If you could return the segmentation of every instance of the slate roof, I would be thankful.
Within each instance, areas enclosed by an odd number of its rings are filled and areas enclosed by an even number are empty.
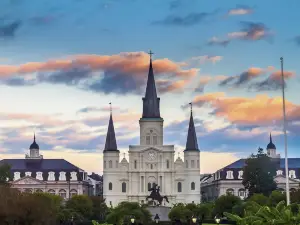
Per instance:
[[[224,169],[239,169],[244,167],[246,159],[240,159],[223,168]],[[296,169],[296,168],[300,168],[300,158],[288,158],[288,167]],[[286,159],[282,158],[280,160],[280,168],[285,168],[285,160]]]
[[[272,137],[270,132],[270,142],[267,146],[267,149],[276,149],[276,147],[272,141]]]
[[[39,146],[36,142],[36,138],[34,133],[34,140],[32,144],[31,144],[29,149],[39,149]]]
[[[148,78],[147,83],[145,96],[143,99],[143,113],[142,118],[162,118],[160,117],[160,113],[159,104],[160,100],[157,96],[155,81],[154,76],[153,68],[152,63],[152,59],[150,59],[150,63],[149,67]]]
[[[186,148],[185,151],[199,151],[197,140],[197,138],[194,124],[192,111],[191,111],[189,124],[187,140],[186,144]]]
[[[32,171],[36,171],[38,170],[42,172],[43,171],[73,171],[77,171],[81,170],[81,169],[67,161],[63,159],[11,159],[2,159],[4,160],[0,160],[0,165],[6,163],[10,165],[11,165],[11,170],[15,171],[19,170],[21,171],[25,170]]]
[[[116,138],[115,133],[113,121],[112,116],[112,114],[110,114],[109,124],[108,127],[106,139],[105,145],[104,152],[107,151],[118,151],[117,148]]]

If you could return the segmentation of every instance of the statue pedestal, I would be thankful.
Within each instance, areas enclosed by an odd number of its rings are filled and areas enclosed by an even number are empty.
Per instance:
[[[171,209],[171,207],[163,206],[148,206],[147,208],[152,216],[153,221],[155,216],[157,213],[160,219],[160,221],[170,221],[170,218],[169,220],[168,215]]]

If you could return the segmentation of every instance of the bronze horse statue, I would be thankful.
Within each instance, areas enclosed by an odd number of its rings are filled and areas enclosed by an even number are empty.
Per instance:
[[[160,206],[164,198],[169,204],[169,202],[167,196],[161,196],[160,193],[160,187],[155,184],[154,183],[153,187],[148,190],[149,192],[151,191],[150,195],[146,197],[146,201],[148,201],[148,199],[152,199],[152,200],[154,203],[154,205],[156,205]],[[155,202],[155,200],[159,203],[157,205]]]

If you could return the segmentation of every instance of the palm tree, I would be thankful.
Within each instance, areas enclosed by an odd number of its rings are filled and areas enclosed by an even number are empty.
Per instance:
[[[293,210],[291,206],[292,205],[286,206],[284,201],[280,201],[275,207],[261,206],[256,203],[252,202],[250,203],[249,207],[245,210],[245,214],[243,218],[233,214],[228,213],[224,213],[230,220],[234,221],[239,225],[300,225],[300,215],[299,211],[300,207],[297,204],[298,210]]]

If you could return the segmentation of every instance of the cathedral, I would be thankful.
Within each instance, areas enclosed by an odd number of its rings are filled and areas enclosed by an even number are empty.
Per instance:
[[[114,127],[112,113],[110,115],[105,147],[103,153],[103,195],[108,205],[114,206],[123,201],[146,203],[146,197],[150,194],[149,189],[157,185],[159,186],[161,196],[165,196],[168,201],[164,200],[161,205],[170,206],[175,203],[200,203],[201,199],[200,182],[200,152],[197,141],[192,111],[191,111],[188,131],[186,145],[184,152],[184,160],[179,157],[175,159],[174,145],[164,145],[163,119],[160,114],[160,99],[157,94],[152,62],[150,53],[150,62],[145,96],[143,99],[143,114],[139,121],[140,129],[140,145],[129,145],[129,161],[124,157],[120,162],[120,152],[117,147],[117,142]]]

